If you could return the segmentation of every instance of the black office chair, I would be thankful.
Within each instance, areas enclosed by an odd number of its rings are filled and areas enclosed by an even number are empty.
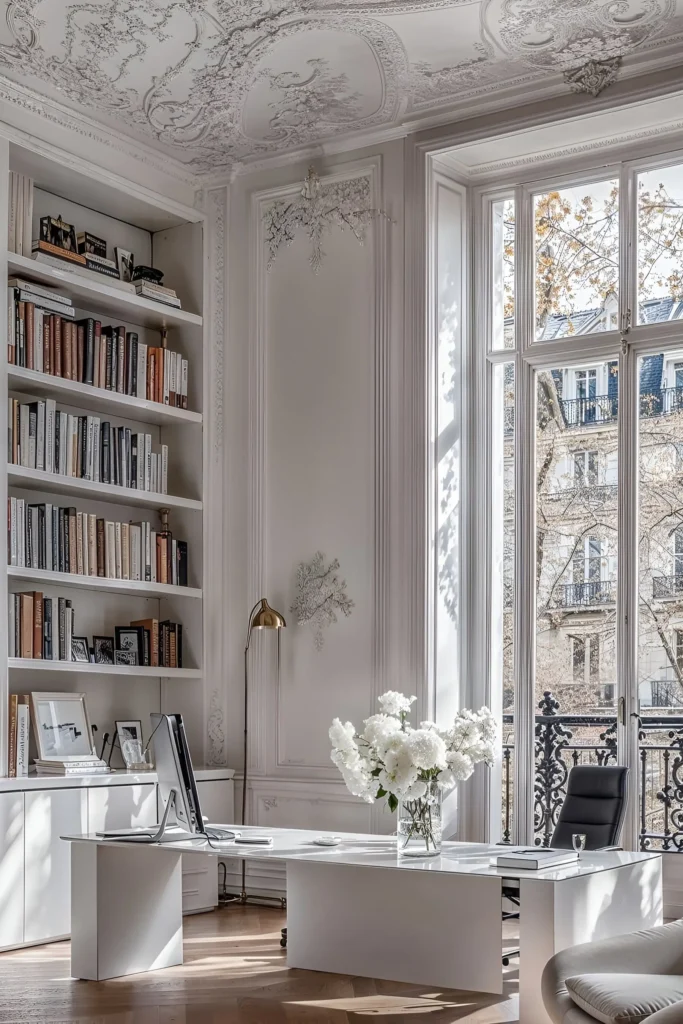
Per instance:
[[[573,849],[572,835],[578,833],[586,834],[586,851],[617,849],[623,825],[626,807],[629,768],[621,766],[579,765],[572,768],[568,777],[567,790],[549,846],[554,849]],[[503,884],[503,897],[519,907],[519,887]],[[507,966],[511,958],[519,955],[519,949],[506,952],[502,959],[503,965]],[[519,917],[519,912],[509,913],[503,912],[503,920]]]

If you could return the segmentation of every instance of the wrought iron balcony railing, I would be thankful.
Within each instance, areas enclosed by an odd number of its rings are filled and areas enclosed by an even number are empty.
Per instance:
[[[562,408],[565,421],[568,426],[587,426],[604,424],[616,421],[618,412],[618,400],[616,396],[603,395],[562,401]]]
[[[549,845],[565,795],[569,769],[578,764],[606,765],[617,761],[616,710],[598,714],[562,714],[558,702],[548,690],[538,705],[540,713],[535,716],[535,741],[534,828],[536,845]],[[680,714],[642,714],[639,723],[639,778],[632,783],[638,785],[640,849],[683,852],[683,707]],[[514,808],[513,767],[514,763],[514,743],[512,737],[513,714],[505,714],[502,719],[507,730],[503,747],[503,842],[511,843]]]
[[[653,598],[658,599],[669,599],[683,595],[683,575],[679,574],[678,575],[663,577],[653,577]]]
[[[613,581],[595,580],[587,582],[559,585],[554,588],[552,605],[557,608],[577,608],[596,607],[614,604],[616,599],[616,585]]]

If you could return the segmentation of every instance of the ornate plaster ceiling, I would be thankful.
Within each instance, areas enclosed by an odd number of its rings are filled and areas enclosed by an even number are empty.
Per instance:
[[[373,129],[388,129],[429,115],[466,110],[475,97],[492,97],[523,83],[535,90],[591,59],[631,56],[646,50],[655,58],[665,47],[671,64],[671,45],[683,31],[683,0],[163,0],[5,0],[5,18],[0,30],[0,76],[137,138],[186,165],[198,177],[216,174],[234,164]]]

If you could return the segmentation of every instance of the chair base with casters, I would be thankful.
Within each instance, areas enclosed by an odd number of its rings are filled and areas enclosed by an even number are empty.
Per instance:
[[[283,949],[287,947],[287,928],[285,927],[281,929],[280,945]]]
[[[568,777],[567,792],[549,845],[551,849],[573,849],[572,835],[579,833],[586,835],[586,851],[619,850],[618,844],[623,824],[627,798],[628,768],[623,766],[578,765],[572,768]],[[510,880],[503,880],[502,897],[519,907],[518,891]],[[511,959],[519,956],[519,948],[505,952],[502,957],[502,966],[508,966]],[[503,913],[503,921],[519,917],[519,913]]]
[[[683,1024],[683,920],[646,930],[580,945],[561,951],[551,958],[543,971],[542,988],[544,1006],[554,1024],[593,1024],[597,1021],[628,1021],[634,1024],[645,1021],[649,1024]]]

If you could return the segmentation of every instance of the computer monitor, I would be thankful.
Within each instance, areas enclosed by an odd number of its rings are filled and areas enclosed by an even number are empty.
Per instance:
[[[170,819],[171,824],[175,815],[175,824],[184,831],[194,835],[204,831],[204,826],[192,763],[181,714],[168,714],[152,713],[150,717],[153,737],[159,794],[164,809],[167,808],[172,792],[176,793]]]

